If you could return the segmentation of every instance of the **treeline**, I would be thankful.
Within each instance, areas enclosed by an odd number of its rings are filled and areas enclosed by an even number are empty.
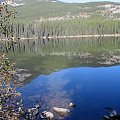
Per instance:
[[[98,55],[98,56],[104,53],[119,53],[120,45],[120,38],[118,37],[110,37],[112,38],[106,37],[100,37],[98,38],[76,38],[68,39],[70,38],[60,39],[51,39],[53,40],[45,39],[47,40],[42,39],[38,39],[32,40],[28,39],[23,42],[18,42],[18,44],[13,44],[11,48],[6,52],[10,52],[10,54],[17,55],[25,53],[27,55],[32,55],[30,54],[36,55],[34,54],[39,54],[43,56],[47,56],[47,55],[51,56],[54,55],[76,56],[82,55],[86,53],[89,53],[93,55]],[[9,47],[9,42],[7,42],[8,45]],[[6,42],[5,40],[4,42]]]
[[[65,20],[58,20],[52,21],[48,20],[42,21],[37,21],[39,20],[32,22],[16,22],[13,26],[13,23],[10,29],[13,31],[13,36],[18,37],[28,37],[26,38],[33,37],[41,37],[47,36],[45,37],[54,36],[68,36],[85,35],[96,35],[113,34],[119,34],[120,32],[120,21],[118,20],[111,20],[89,19],[69,19]]]

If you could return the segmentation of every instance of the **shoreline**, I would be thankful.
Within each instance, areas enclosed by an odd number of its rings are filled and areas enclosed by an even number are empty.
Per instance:
[[[14,38],[13,36],[13,41],[16,41],[17,39],[21,40],[34,39],[40,39],[38,38],[45,39],[57,39],[55,38],[59,39],[70,38],[92,38],[105,37],[120,37],[120,34],[109,34],[99,35],[95,34],[97,35],[82,35],[68,36],[53,36],[45,37],[47,36],[42,37],[42,36],[35,37],[23,38],[24,37],[20,38]],[[0,41],[7,41],[6,37],[5,39],[3,39],[1,38]]]
[[[98,37],[120,37],[120,34],[109,34],[99,35],[95,34],[97,35],[82,35],[68,36],[55,36],[45,37],[46,38],[85,38]],[[44,38],[44,37],[43,37],[43,38]]]

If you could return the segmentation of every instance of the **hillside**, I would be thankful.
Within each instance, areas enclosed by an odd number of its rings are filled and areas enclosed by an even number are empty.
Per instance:
[[[83,35],[101,35],[110,34],[114,35],[120,33],[120,3],[106,2],[100,2],[80,3],[67,3],[61,2],[57,0],[28,0],[20,0],[14,1],[16,2],[10,0],[8,3],[16,8],[18,12],[16,16],[15,23],[13,24],[11,23],[10,31],[13,32],[13,36],[29,38],[34,37],[55,36],[53,37],[60,36],[69,36],[74,35],[72,36]]]
[[[16,6],[17,12],[18,10],[17,18],[25,19],[29,18],[30,19],[50,18],[58,18],[58,20],[61,17],[67,18],[65,17],[74,18],[97,18],[112,19],[120,19],[120,3],[106,2],[99,2],[81,3],[67,3],[61,2],[57,0],[22,0],[18,0],[13,4],[18,4],[21,6]]]

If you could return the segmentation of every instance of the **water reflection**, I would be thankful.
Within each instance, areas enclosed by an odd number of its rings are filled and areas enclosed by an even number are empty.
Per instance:
[[[40,40],[42,39],[34,39],[36,40],[31,39],[21,40],[16,44],[14,46],[14,50],[13,48],[12,50],[13,46],[12,47],[9,51],[15,54],[19,53],[33,53],[45,56],[48,55],[62,55],[73,56],[80,55],[85,53],[94,54],[98,52],[100,53],[104,51],[104,52],[109,50],[111,51],[115,51],[120,49],[120,38],[116,37],[102,37],[98,38],[82,38],[76,39],[78,38],[67,39],[69,38],[63,39],[49,39],[51,40],[46,39]],[[9,42],[4,44],[7,46],[9,46],[10,43]],[[9,45],[6,45],[7,44]]]
[[[0,46],[1,46],[7,50],[10,59],[16,63],[16,67],[21,69],[25,69],[29,70],[32,75],[31,77],[27,78],[24,82],[25,84],[41,74],[49,74],[53,72],[58,71],[65,68],[79,67],[82,66],[92,66],[96,67],[105,66],[119,65],[120,63],[120,38],[118,37],[102,37],[98,38],[83,38],[79,39],[75,38],[69,39],[42,39],[44,40],[38,39],[33,40],[31,39],[17,41],[19,42],[15,44],[10,47],[10,44],[11,43],[7,43],[3,44],[5,42],[0,42]],[[9,49],[7,48],[6,47],[9,46]],[[5,48],[4,45],[6,45],[6,46]]]
[[[66,56],[69,62],[70,61],[76,61],[76,62],[72,64],[79,64],[76,66],[81,66],[83,63],[83,65],[87,63],[87,65],[95,64],[96,65],[111,65],[116,64],[120,62],[119,54],[120,48],[120,39],[117,37],[109,37],[103,38],[99,37],[101,38],[90,38],[72,39],[62,39],[38,40],[39,39],[33,40],[22,40],[10,48],[10,56],[12,57],[14,56],[16,60],[16,57],[24,57],[26,59],[28,58],[29,60],[29,57],[33,57],[33,58],[39,55],[40,56],[44,57],[49,56],[55,57],[56,56],[61,56],[65,58]],[[49,59],[49,58],[50,57],[46,58]],[[69,64],[71,65],[70,67],[73,65]],[[13,56],[12,54],[13,52]],[[26,58],[25,57],[26,54]]]
[[[57,73],[54,73],[50,75],[46,76],[42,75],[43,76],[40,76],[33,81],[33,82],[29,84],[24,86],[25,87],[20,88],[20,91],[21,89],[24,94],[25,92],[25,94],[24,98],[25,97],[27,96],[30,101],[30,103],[33,101],[38,100],[38,98],[43,100],[41,101],[43,102],[47,105],[44,106],[44,109],[51,110],[51,108],[55,106],[68,108],[69,107],[70,99],[70,92],[68,92],[64,90],[64,86],[65,86],[69,83],[69,79],[68,81],[67,78],[64,77],[66,73],[66,72],[62,71],[64,72],[61,72],[61,74]],[[35,103],[34,101],[33,103]]]
[[[59,107],[63,107],[68,108],[68,105],[71,101],[77,104],[77,106],[66,120],[78,120],[76,119],[83,120],[102,120],[102,116],[104,115],[104,108],[110,106],[108,107],[113,107],[119,110],[120,108],[119,104],[120,98],[119,92],[120,88],[120,76],[119,72],[120,70],[120,66],[116,66],[114,67],[104,67],[98,68],[84,67],[76,68],[64,69],[58,72],[55,72],[49,75],[41,75],[34,80],[30,83],[20,88],[18,88],[19,91],[23,93],[24,102],[25,102],[27,107],[28,106],[33,105],[37,100],[41,99],[41,101],[44,101],[44,105],[42,109],[44,110],[46,109],[52,111],[54,106]]]

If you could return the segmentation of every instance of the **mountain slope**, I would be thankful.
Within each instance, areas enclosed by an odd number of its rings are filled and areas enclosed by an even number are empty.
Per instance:
[[[101,17],[106,19],[112,19],[119,18],[120,16],[120,3],[106,2],[99,2],[81,3],[67,3],[61,2],[57,0],[23,0],[18,0],[15,2],[20,4],[24,3],[24,5],[16,7],[16,8],[18,12],[18,18],[25,19],[27,18],[32,19],[38,19],[42,17],[48,18],[49,17],[55,17],[68,16],[73,17],[79,16],[83,18],[94,17]]]

